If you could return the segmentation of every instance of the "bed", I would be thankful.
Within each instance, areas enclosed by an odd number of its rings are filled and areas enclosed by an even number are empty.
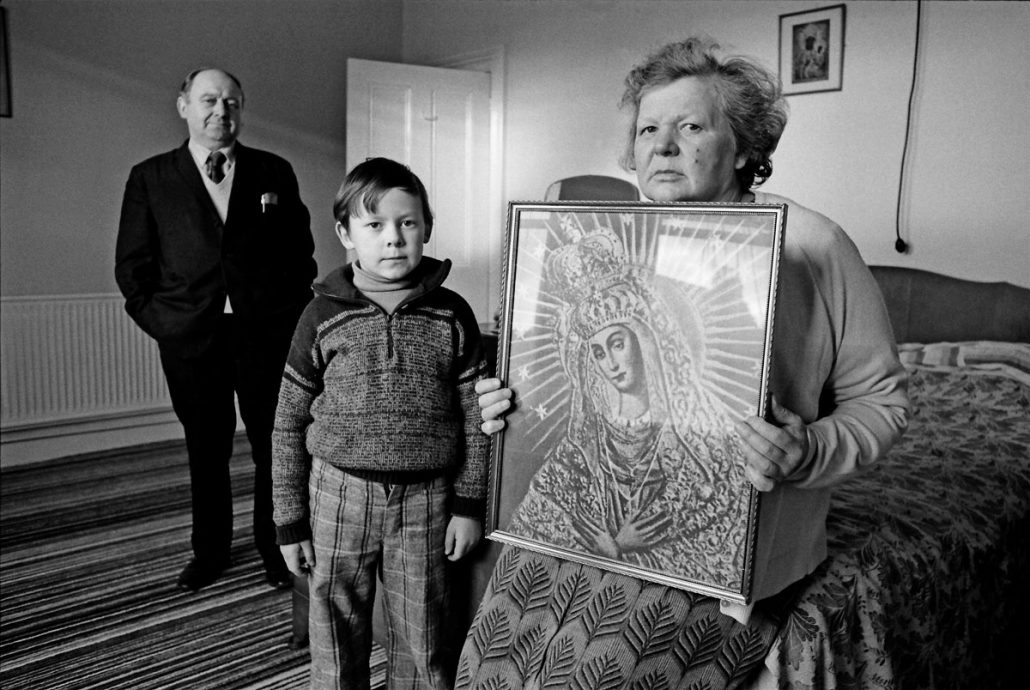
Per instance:
[[[836,489],[828,519],[829,557],[813,574],[776,598],[759,603],[746,626],[720,613],[718,601],[510,547],[488,546],[472,568],[493,573],[465,592],[478,602],[480,585],[486,588],[458,661],[456,687],[498,690],[532,687],[617,688],[985,688],[1021,687],[1030,613],[1030,357],[1030,290],[1007,284],[968,281],[916,269],[874,266],[910,379],[913,415],[908,433],[881,463]]]

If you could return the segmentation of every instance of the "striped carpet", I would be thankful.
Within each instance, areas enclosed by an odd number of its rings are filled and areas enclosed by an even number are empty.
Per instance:
[[[250,495],[253,489],[248,444],[238,440],[233,466],[236,525],[232,567],[217,583],[192,595],[177,590],[174,579],[189,558],[189,489],[184,447],[177,443],[156,444],[104,454],[85,455],[2,472],[0,476],[0,686],[3,690],[158,689],[202,690],[206,689],[283,690],[308,687],[307,651],[290,649],[291,595],[266,586],[259,557],[252,544]],[[373,687],[384,686],[384,654],[378,647],[373,657]]]

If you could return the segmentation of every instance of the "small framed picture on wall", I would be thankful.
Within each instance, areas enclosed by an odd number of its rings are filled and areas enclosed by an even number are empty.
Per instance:
[[[779,36],[779,74],[782,82],[784,94],[789,95],[842,90],[845,17],[845,4],[828,7],[780,15]]]

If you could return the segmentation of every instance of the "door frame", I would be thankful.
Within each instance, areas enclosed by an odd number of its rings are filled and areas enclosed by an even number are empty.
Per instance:
[[[503,263],[502,253],[505,241],[507,208],[504,199],[504,125],[506,53],[503,45],[459,54],[444,58],[427,66],[485,72],[491,75],[490,86],[490,150],[489,155],[490,177],[488,203],[490,214],[488,221],[488,247],[493,266],[488,268],[488,275],[495,277],[496,285],[490,287],[487,304],[488,312],[492,317],[492,325],[496,327],[496,316],[499,312],[500,302],[500,283],[503,279],[501,267]]]

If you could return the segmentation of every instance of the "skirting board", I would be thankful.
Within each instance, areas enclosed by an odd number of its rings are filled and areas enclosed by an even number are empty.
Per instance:
[[[171,409],[136,415],[68,422],[47,426],[38,426],[0,431],[0,469],[4,470],[63,457],[155,442],[183,439],[182,428]]]

